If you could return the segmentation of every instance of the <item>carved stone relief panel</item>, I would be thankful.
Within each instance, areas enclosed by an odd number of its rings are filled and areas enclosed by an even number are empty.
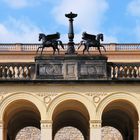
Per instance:
[[[107,78],[107,58],[102,56],[90,56],[92,57],[86,56],[82,57],[78,56],[74,55],[76,56],[59,56],[44,57],[46,56],[40,57],[36,57],[36,78],[39,79],[58,80],[106,80]]]
[[[77,76],[77,62],[71,61],[66,61],[64,64],[63,70],[64,72],[64,79],[67,80],[71,80],[79,78]]]

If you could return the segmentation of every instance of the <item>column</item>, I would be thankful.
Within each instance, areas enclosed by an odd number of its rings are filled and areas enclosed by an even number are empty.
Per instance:
[[[140,121],[138,121],[138,140],[140,140]]]
[[[52,121],[43,120],[42,122],[41,120],[41,140],[52,140]]]
[[[90,140],[101,140],[101,120],[91,120],[90,123]]]
[[[134,128],[133,130],[134,136],[134,140],[138,140],[138,128]]]
[[[3,140],[3,124],[4,123],[0,122],[0,140]]]

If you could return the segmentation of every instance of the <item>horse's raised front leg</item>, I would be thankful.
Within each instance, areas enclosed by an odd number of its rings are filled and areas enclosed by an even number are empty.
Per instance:
[[[42,47],[38,47],[37,52],[36,50],[36,54],[37,54],[40,48],[42,48]]]
[[[57,48],[58,53],[59,55],[59,48]]]
[[[55,54],[56,50],[53,46],[53,56]]]
[[[88,54],[90,54],[89,49],[89,47],[85,48],[87,49]]]
[[[44,47],[42,47],[41,54],[42,56],[42,54]]]
[[[86,45],[84,44],[83,43],[84,46],[83,53],[84,54],[86,50],[89,54],[89,51]]]
[[[55,45],[54,50],[56,53],[56,49],[59,55],[59,50],[58,46],[56,46]]]
[[[103,48],[106,53],[106,50],[104,46],[102,45],[101,45]]]
[[[99,46],[98,49],[99,52],[101,56],[102,54]]]
[[[84,41],[81,41],[78,47],[79,50],[81,46],[82,46],[83,42]]]

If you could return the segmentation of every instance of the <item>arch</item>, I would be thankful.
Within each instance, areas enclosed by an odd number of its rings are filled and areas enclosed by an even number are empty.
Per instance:
[[[97,111],[96,118],[97,119],[101,120],[103,111],[107,105],[116,100],[124,100],[132,104],[133,106],[136,110],[138,115],[138,120],[140,117],[140,112],[139,107],[140,109],[139,101],[136,97],[132,95],[133,93],[118,92],[115,92],[111,94],[110,95],[103,99],[97,107]]]
[[[78,93],[65,93],[63,94],[62,94],[58,96],[52,101],[48,107],[47,114],[48,116],[46,117],[50,120],[52,120],[53,114],[54,111],[57,106],[62,102],[69,100],[75,100],[83,104],[87,110],[89,115],[89,119],[92,120],[96,119],[95,118],[95,112],[96,108],[94,104],[86,97],[85,96]]]
[[[35,95],[31,93],[21,92],[17,92],[15,93],[11,93],[6,97],[2,100],[0,108],[0,113],[1,111],[0,116],[0,120],[3,121],[4,114],[7,107],[9,105],[15,101],[20,100],[26,100],[34,104],[37,108],[40,114],[41,120],[45,120],[46,118],[46,108],[44,103]]]

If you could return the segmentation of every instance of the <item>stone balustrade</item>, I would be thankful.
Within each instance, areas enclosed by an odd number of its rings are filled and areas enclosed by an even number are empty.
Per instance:
[[[107,63],[110,65],[108,65],[110,69],[110,74],[112,75],[110,75],[112,79],[116,79],[120,80],[119,79],[123,80],[124,79],[129,80],[133,80],[140,79],[140,63]]]
[[[20,52],[24,51],[22,52],[26,51],[29,52],[27,51],[31,52],[32,50],[32,52],[36,51],[39,46],[40,46],[42,45],[38,43],[30,44],[26,44],[16,43],[14,44],[0,44],[0,52],[17,51],[22,51]],[[140,43],[134,44],[127,43],[125,44],[109,43],[107,44],[108,43],[102,45],[106,46],[105,47],[107,51],[140,51]],[[69,45],[65,44],[64,45],[65,50],[63,50],[60,46],[60,51],[65,51],[67,50],[67,46]],[[79,45],[78,43],[76,44],[75,45],[76,51]],[[96,52],[96,48],[91,48],[91,50],[95,50]],[[83,50],[82,49],[82,46],[81,49],[79,51]]]
[[[48,65],[44,65],[42,62],[41,66],[35,63],[17,63],[19,62],[13,63],[0,63],[0,80],[4,81],[31,80],[31,81],[42,80],[46,81],[48,80],[55,81],[59,80],[60,81],[71,81],[69,80],[78,81],[86,81],[90,80],[91,81],[95,81],[100,80],[100,81],[104,80],[108,81],[121,80],[129,80],[131,81],[136,80],[140,80],[140,63],[118,63],[106,62],[106,66],[104,67],[107,67],[106,71],[107,73],[106,74],[107,76],[105,77],[101,75],[101,77],[94,76],[96,65],[103,66],[105,66],[100,62],[95,61],[93,64],[91,63],[87,65],[86,62],[83,63],[83,61],[82,61],[82,65],[84,65],[86,64],[86,67],[84,66],[81,72],[83,73],[84,71],[84,77],[82,74],[82,80],[81,78],[80,71],[74,71],[77,69],[81,69],[77,67],[79,64],[77,65],[73,60],[73,63],[68,61],[68,65],[65,61],[65,67],[62,66],[62,72],[59,72],[63,75],[59,75],[58,70],[57,73],[51,71],[56,67],[56,63],[52,62],[51,63],[48,68]],[[41,76],[38,75],[40,70],[43,70],[40,68],[45,68],[45,72],[43,74],[44,74],[42,79],[42,74],[41,72]],[[72,71],[73,71],[74,72],[72,76],[76,73],[77,73],[75,78],[71,77]],[[55,73],[51,75],[50,72]],[[92,70],[94,70],[93,72],[92,74]],[[50,70],[50,65],[51,67],[51,69]],[[106,72],[104,71],[103,71],[104,73]],[[54,66],[52,65],[55,64]],[[49,68],[48,70],[46,69]],[[72,70],[71,69],[72,66]],[[70,71],[69,69],[70,67]],[[49,70],[49,74],[48,72]],[[63,74],[64,72],[64,76]],[[70,72],[70,76],[69,74]]]
[[[35,65],[32,63],[0,63],[0,80],[27,80],[32,79],[32,81],[35,73],[34,71],[36,70],[34,69]]]

